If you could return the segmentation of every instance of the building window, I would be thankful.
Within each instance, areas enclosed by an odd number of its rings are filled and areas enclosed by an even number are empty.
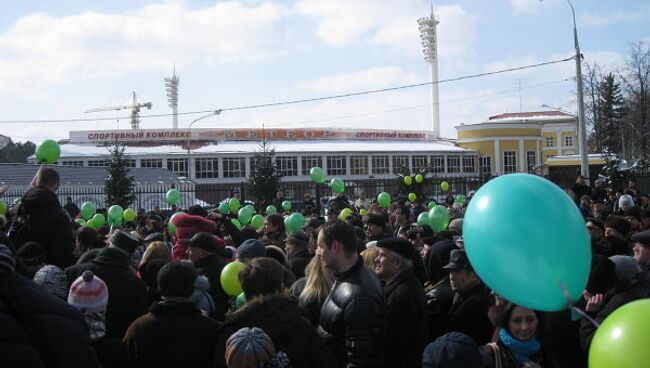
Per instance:
[[[461,164],[460,159],[460,155],[448,155],[447,157],[448,171],[450,173],[459,173]]]
[[[444,173],[445,171],[445,156],[443,155],[433,155],[431,157],[432,171],[435,173]]]
[[[546,137],[546,147],[554,147],[554,138],[552,137]]]
[[[368,156],[350,156],[350,166],[351,164],[350,173],[352,175],[368,175]]]
[[[177,158],[175,159],[168,159],[167,162],[167,169],[173,172],[177,175],[187,177],[187,159],[183,159]]]
[[[533,174],[535,173],[536,159],[536,152],[534,151],[527,151],[526,156],[527,172]]]
[[[389,156],[372,156],[372,173],[375,174],[388,174],[389,172]]]
[[[303,156],[301,160],[302,160],[302,175],[304,176],[308,176],[310,172],[311,168],[316,167],[316,166],[322,168],[322,157],[320,156]]]
[[[393,157],[393,173],[396,174],[400,173],[400,172],[405,169],[408,173],[409,169],[409,157],[405,155],[396,155],[394,156]]]
[[[414,171],[420,171],[426,169],[428,166],[427,160],[427,156],[421,155],[414,155],[416,156],[412,156],[412,167]]]
[[[565,136],[565,147],[573,147],[574,145],[574,137],[572,136]]]
[[[327,175],[347,175],[347,167],[346,156],[327,156]]]
[[[136,167],[136,160],[132,159],[128,159],[126,160],[125,161],[125,167],[134,168]]]
[[[162,168],[162,159],[141,159],[140,167],[144,168]]]
[[[88,166],[93,167],[107,167],[108,165],[108,161],[104,160],[89,160],[88,162]]]
[[[475,157],[473,156],[463,156],[463,172],[466,173],[471,173],[475,172]]]
[[[218,178],[218,158],[195,158],[195,178]]]
[[[84,161],[63,161],[62,160],[61,165],[66,166],[84,166]]]
[[[480,159],[480,163],[479,170],[481,175],[491,175],[492,170],[491,167],[491,156],[482,156]]]
[[[503,154],[503,161],[504,173],[513,173],[517,171],[516,168],[517,168],[516,163],[516,152],[514,151],[504,151]]]
[[[278,156],[276,159],[276,163],[278,170],[282,175],[286,177],[293,176],[298,176],[297,163],[297,157],[285,156]]]
[[[246,159],[243,157],[229,157],[227,158],[223,158],[223,174],[224,178],[238,178],[245,177],[245,163]]]

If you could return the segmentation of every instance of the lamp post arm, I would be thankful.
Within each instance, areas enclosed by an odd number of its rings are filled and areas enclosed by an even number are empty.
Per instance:
[[[191,159],[190,140],[191,136],[191,132],[189,132],[194,123],[207,118],[215,115],[219,115],[223,110],[219,109],[199,117],[190,122],[188,126],[188,133],[187,146],[187,179],[192,181]]]

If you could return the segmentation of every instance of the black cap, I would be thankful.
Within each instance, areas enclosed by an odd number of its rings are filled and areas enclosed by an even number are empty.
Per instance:
[[[194,292],[194,283],[198,275],[198,274],[192,263],[186,262],[174,261],[163,266],[158,273],[157,278],[159,290],[162,296],[183,297],[188,297]]]
[[[450,260],[448,264],[443,267],[443,269],[463,269],[473,271],[473,267],[471,265],[468,259],[465,251],[460,249],[453,249],[450,254]]]
[[[121,230],[116,230],[110,239],[111,244],[129,253],[133,253],[138,245],[140,244],[139,240],[127,233]]]
[[[206,232],[199,232],[192,237],[190,242],[190,246],[199,248],[207,251],[212,253],[217,252],[216,240],[215,236]]]
[[[305,224],[303,228],[304,229],[309,228],[318,229],[323,223],[322,221],[316,218],[310,218]]]
[[[635,242],[637,242],[647,247],[650,247],[650,230],[644,230],[646,231],[638,232],[631,236],[631,240]]]
[[[392,251],[408,259],[413,259],[415,252],[412,245],[408,240],[401,238],[388,238],[377,241],[377,247],[384,248]]]
[[[605,222],[602,220],[598,218],[590,217],[588,217],[586,218],[587,222],[591,222],[603,230],[605,229]]]
[[[384,216],[376,214],[370,214],[368,218],[368,219],[367,223],[383,227],[386,223],[386,220]]]
[[[155,232],[148,235],[144,238],[144,243],[147,243],[157,241],[164,241],[164,237],[162,233],[158,232]]]

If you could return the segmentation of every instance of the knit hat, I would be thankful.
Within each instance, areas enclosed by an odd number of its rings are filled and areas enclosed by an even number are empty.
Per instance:
[[[386,220],[384,216],[376,214],[370,214],[368,218],[367,223],[382,227],[385,226],[386,222]]]
[[[286,266],[287,260],[286,255],[284,251],[279,247],[274,245],[269,245],[265,247],[266,253],[265,257],[273,258],[281,264]]]
[[[126,232],[121,230],[116,230],[110,239],[111,246],[116,247],[130,254],[132,254],[140,243],[138,239]]]
[[[451,367],[478,368],[483,366],[482,356],[476,343],[468,336],[459,332],[451,332],[438,338],[424,349],[422,365],[425,368]]]
[[[606,228],[611,228],[617,231],[624,237],[626,237],[629,231],[631,225],[625,218],[615,215],[608,215],[605,225]]]
[[[99,312],[105,312],[108,302],[109,295],[107,286],[103,280],[93,274],[91,270],[86,270],[83,274],[72,283],[67,300],[70,305],[75,307],[82,311]]]
[[[632,241],[637,242],[647,247],[650,247],[650,230],[646,230],[632,235],[631,238]]]
[[[604,294],[614,286],[617,282],[616,266],[613,261],[602,255],[595,255],[592,257],[591,270],[586,288],[586,290],[593,294]]]
[[[162,296],[173,297],[190,297],[194,290],[194,283],[198,275],[197,271],[191,263],[187,262],[174,261],[167,264],[160,269],[157,276],[159,292]]]
[[[635,206],[636,207],[631,207],[624,211],[624,216],[627,217],[633,217],[640,221],[641,219],[641,210],[640,208]]]
[[[455,232],[459,235],[462,235],[463,219],[461,218],[456,218],[449,223],[448,227],[450,231],[454,231]]]
[[[272,359],[275,354],[275,348],[272,340],[262,329],[255,327],[252,328],[244,327],[231,335],[226,342],[226,347],[225,358],[228,366],[231,367],[251,368],[261,366]]]
[[[36,272],[33,281],[45,289],[48,293],[61,299],[66,300],[68,293],[68,283],[66,275],[62,269],[53,265],[46,265]]]
[[[213,233],[218,228],[215,222],[199,216],[180,213],[174,216],[172,223],[176,228],[176,236],[180,239],[189,239],[199,232]]]
[[[15,271],[15,259],[9,248],[5,244],[0,244],[0,269],[7,270],[11,272]]]
[[[251,259],[259,257],[263,257],[266,256],[266,250],[263,244],[259,240],[255,239],[247,239],[239,246],[238,251],[238,255],[240,259]]]
[[[616,274],[619,281],[624,280],[632,281],[636,279],[636,278],[639,273],[639,267],[637,261],[631,256],[616,255],[609,258],[615,265]]]
[[[46,258],[46,251],[44,247],[39,243],[35,241],[28,241],[21,246],[17,251],[17,255],[25,266],[35,266],[40,265],[44,263]]]
[[[625,205],[632,207],[634,206],[634,202],[633,197],[627,194],[623,194],[619,199],[619,207],[623,207]]]

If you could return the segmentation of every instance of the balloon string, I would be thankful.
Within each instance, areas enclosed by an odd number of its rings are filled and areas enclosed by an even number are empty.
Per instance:
[[[598,322],[590,316],[584,311],[577,307],[573,305],[573,302],[567,289],[562,281],[558,281],[558,283],[567,301],[567,306],[574,311],[580,315],[585,318],[590,322],[597,328],[600,326]]]

